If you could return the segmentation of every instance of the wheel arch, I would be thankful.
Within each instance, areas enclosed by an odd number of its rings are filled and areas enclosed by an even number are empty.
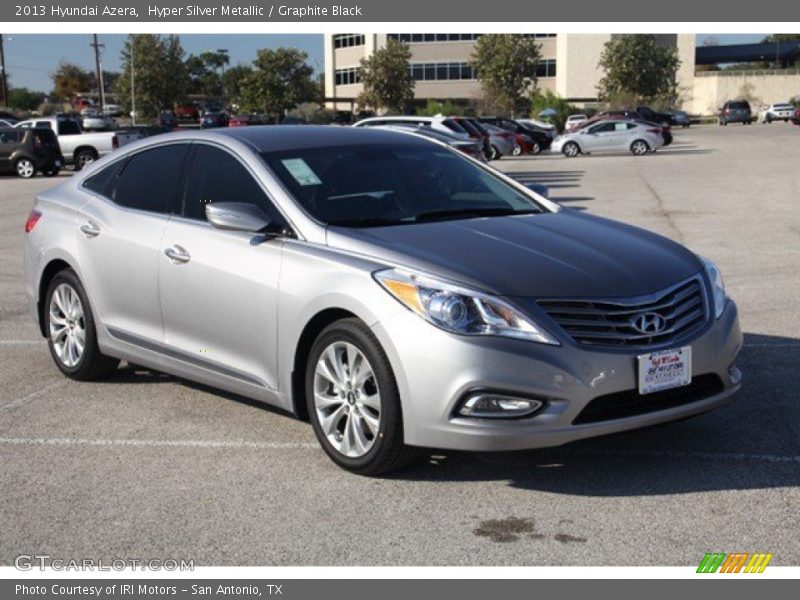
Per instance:
[[[47,336],[44,325],[44,298],[51,281],[60,272],[67,269],[75,270],[72,265],[62,258],[54,258],[48,262],[42,271],[38,284],[37,305],[37,313],[39,328],[43,337]]]

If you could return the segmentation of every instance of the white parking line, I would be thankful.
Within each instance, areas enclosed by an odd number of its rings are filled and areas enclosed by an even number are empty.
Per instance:
[[[0,345],[40,345],[48,343],[43,339],[39,340],[0,340]]]
[[[56,438],[0,438],[0,445],[53,446],[83,446],[106,447],[112,446],[129,447],[186,447],[265,450],[300,449],[315,449],[320,447],[315,443],[289,442],[220,441],[190,440],[159,440],[113,439]]]
[[[18,398],[4,405],[0,406],[0,410],[14,408],[21,405],[30,400],[43,394],[48,391],[66,384],[67,380],[61,380],[52,383],[40,389],[30,393],[20,398]]]

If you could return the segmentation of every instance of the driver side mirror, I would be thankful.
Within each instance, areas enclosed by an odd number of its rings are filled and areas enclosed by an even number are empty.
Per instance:
[[[268,217],[261,208],[253,204],[236,202],[221,202],[205,205],[205,212],[208,222],[218,229],[254,233],[259,233],[266,229],[271,223]]]

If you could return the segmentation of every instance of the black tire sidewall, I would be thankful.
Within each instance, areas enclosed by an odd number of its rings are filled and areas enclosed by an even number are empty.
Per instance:
[[[403,444],[402,412],[395,378],[387,357],[373,333],[358,319],[344,319],[329,326],[318,336],[309,354],[305,372],[305,389],[308,414],[318,440],[326,453],[338,465],[347,470],[360,474],[368,475],[381,473],[387,464],[391,464],[393,456]],[[365,356],[372,367],[376,377],[381,400],[381,415],[378,435],[372,447],[363,457],[353,458],[343,456],[329,443],[318,422],[314,402],[314,376],[316,364],[324,349],[336,341],[348,342],[357,347]]]

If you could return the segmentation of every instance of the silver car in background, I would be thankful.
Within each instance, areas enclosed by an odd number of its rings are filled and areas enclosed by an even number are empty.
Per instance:
[[[26,223],[25,257],[29,308],[62,374],[83,381],[112,376],[122,360],[260,400],[310,420],[322,448],[339,466],[361,474],[382,474],[407,464],[422,447],[480,451],[516,450],[548,446],[689,417],[729,403],[741,382],[735,359],[742,345],[736,305],[728,298],[717,266],[679,244],[637,228],[561,207],[484,164],[421,136],[370,128],[256,126],[156,136],[131,144],[52,189],[39,193]]]
[[[664,141],[660,125],[639,121],[606,119],[573,131],[566,132],[555,139],[551,148],[552,152],[561,152],[566,156],[572,158],[582,154],[589,154],[597,152],[624,152],[629,151],[637,157],[657,150],[663,145]]]

